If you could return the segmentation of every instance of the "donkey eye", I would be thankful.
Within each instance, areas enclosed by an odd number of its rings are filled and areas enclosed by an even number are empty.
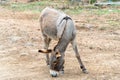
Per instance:
[[[58,62],[55,61],[52,63],[56,64]]]
[[[57,57],[57,61],[59,58],[61,57]]]
[[[59,52],[56,52],[56,56],[58,53]]]

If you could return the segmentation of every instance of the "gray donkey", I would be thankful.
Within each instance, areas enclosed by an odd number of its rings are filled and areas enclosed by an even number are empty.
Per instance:
[[[74,25],[73,21],[69,16],[64,13],[48,7],[44,9],[41,13],[39,21],[40,21],[41,31],[43,36],[44,42],[44,49],[39,50],[39,52],[45,53],[46,55],[47,61],[46,59],[47,65],[50,65],[50,73],[52,77],[54,77],[58,76],[59,73],[64,73],[64,54],[67,47],[69,43],[71,43],[77,59],[83,72],[86,73],[87,73],[87,71],[81,60],[80,55],[79,55],[75,39],[76,37],[76,27]],[[52,39],[57,40],[58,42],[54,48],[55,49],[48,49],[49,45],[49,44]],[[49,59],[49,54],[47,53],[51,53],[51,55]]]

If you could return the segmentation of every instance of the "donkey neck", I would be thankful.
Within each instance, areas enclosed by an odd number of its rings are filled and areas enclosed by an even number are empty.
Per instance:
[[[63,31],[62,32],[61,37],[58,42],[56,46],[55,45],[54,50],[59,50],[61,54],[64,53],[70,41],[68,37],[67,39],[66,31],[67,23],[68,19],[72,20],[70,17],[66,16],[61,20],[60,24],[63,20],[66,20],[66,23]]]
[[[54,50],[59,50],[61,54],[64,53],[69,43],[69,41],[67,39],[63,38],[61,38],[58,42],[56,46],[55,45]]]

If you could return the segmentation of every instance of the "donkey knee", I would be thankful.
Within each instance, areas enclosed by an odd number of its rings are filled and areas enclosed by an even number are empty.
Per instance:
[[[78,55],[75,56],[77,57],[75,58],[80,59],[80,56]]]

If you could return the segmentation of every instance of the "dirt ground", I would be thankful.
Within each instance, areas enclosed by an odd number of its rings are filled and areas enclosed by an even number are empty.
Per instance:
[[[101,27],[105,26],[112,27],[115,25],[109,25],[106,21],[110,19],[115,19],[116,21],[120,21],[120,15],[118,14],[112,14],[99,16],[90,14],[89,16],[86,12],[80,14],[76,16],[72,16],[72,18],[76,21],[77,29],[77,41],[80,54],[84,64],[88,70],[90,74],[86,74],[82,73],[76,58],[72,49],[71,45],[68,46],[65,56],[65,74],[60,76],[56,78],[52,78],[49,74],[49,70],[47,66],[46,67],[45,56],[46,55],[38,53],[37,50],[43,47],[39,25],[38,19],[34,19],[34,15],[35,16],[39,18],[39,14],[34,14],[30,12],[16,12],[4,9],[5,8],[0,7],[0,80],[119,80],[120,78],[120,28],[119,29],[105,29]],[[50,46],[52,48],[56,41],[53,41]],[[119,25],[116,27],[120,27]]]

